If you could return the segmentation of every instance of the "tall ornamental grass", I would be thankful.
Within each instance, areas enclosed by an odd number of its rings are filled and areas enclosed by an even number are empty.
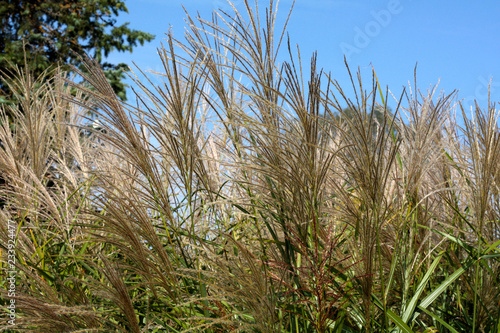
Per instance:
[[[271,0],[266,10],[244,0],[244,11],[215,12],[211,20],[188,16],[184,42],[169,35],[159,53],[164,68],[155,76],[137,70],[134,78],[136,102],[133,106],[119,101],[97,63],[85,57],[84,85],[56,71],[35,79],[28,70],[1,74],[19,103],[2,106],[0,113],[0,230],[3,272],[8,272],[9,225],[15,225],[16,325],[10,325],[7,273],[0,279],[3,315],[0,320],[3,331],[56,332],[500,332],[500,149],[499,112],[493,103],[466,111],[454,95],[438,95],[435,88],[424,94],[415,84],[398,97],[382,90],[375,74],[369,85],[347,67],[352,82],[344,86],[317,67],[316,54],[307,62],[285,36],[289,16],[277,16],[277,5]],[[462,125],[456,122],[457,113],[465,119]]]

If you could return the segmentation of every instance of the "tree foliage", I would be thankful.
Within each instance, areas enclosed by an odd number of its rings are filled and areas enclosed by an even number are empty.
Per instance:
[[[151,41],[155,36],[145,32],[131,29],[128,23],[117,25],[117,16],[122,12],[129,12],[123,0],[0,0],[0,70],[7,71],[14,65],[23,67],[25,63],[25,49],[30,68],[35,74],[39,74],[54,64],[71,65],[81,67],[80,55],[87,53],[94,57],[102,66],[108,80],[119,97],[125,101],[125,85],[122,81],[125,77],[124,73],[128,67],[125,63],[113,64],[104,61],[112,51],[132,51],[134,47],[147,41]],[[4,101],[10,98],[9,89],[2,83],[0,87]]]
[[[330,132],[330,135],[337,133],[339,128],[348,128],[353,125],[352,122],[357,122],[357,126],[364,126],[370,130],[372,136],[376,138],[379,128],[384,127],[384,120],[391,121],[394,117],[391,107],[387,106],[385,107],[381,105],[375,105],[368,110],[365,114],[357,109],[352,107],[344,107],[341,111],[326,113],[320,115],[320,122],[321,126],[326,132]],[[385,130],[389,130],[389,127],[395,134],[395,130],[388,122],[385,126]]]

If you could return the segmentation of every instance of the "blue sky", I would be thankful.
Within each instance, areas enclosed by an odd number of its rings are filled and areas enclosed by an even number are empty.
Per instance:
[[[359,67],[366,83],[371,82],[370,72],[372,63],[380,82],[398,96],[410,81],[413,87],[414,69],[418,61],[417,82],[419,88],[425,91],[440,80],[438,91],[449,93],[459,88],[458,97],[465,99],[467,104],[476,98],[481,106],[486,107],[488,82],[492,79],[492,102],[500,102],[500,2],[492,0],[474,1],[386,0],[357,0],[345,1],[323,0],[297,0],[288,26],[291,42],[300,46],[303,61],[307,62],[314,51],[318,51],[318,63],[345,87],[349,84],[343,58],[345,53],[352,71]],[[202,17],[210,18],[212,11],[218,8],[229,9],[225,0],[126,0],[129,14],[120,14],[119,22],[130,22],[133,28],[156,34],[154,41],[138,47],[131,53],[113,53],[108,60],[112,62],[136,63],[142,70],[161,70],[161,62],[155,51],[164,40],[165,34],[170,28],[176,38],[182,39],[186,26],[183,6],[194,16],[198,11]],[[285,18],[291,5],[292,0],[281,0],[279,6],[278,15]],[[236,7],[244,10],[243,0],[234,0]],[[259,5],[265,6],[269,0],[258,0]]]

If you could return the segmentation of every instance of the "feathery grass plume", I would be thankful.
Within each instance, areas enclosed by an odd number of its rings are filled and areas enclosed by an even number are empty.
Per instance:
[[[96,112],[106,133],[100,134],[101,139],[109,144],[117,158],[116,164],[99,178],[99,193],[94,203],[99,209],[93,212],[96,223],[95,242],[102,243],[104,251],[111,257],[105,259],[115,261],[119,267],[111,269],[110,264],[97,268],[107,276],[121,276],[127,286],[116,298],[120,305],[120,311],[130,325],[138,326],[133,316],[142,316],[150,325],[156,318],[147,315],[149,292],[166,308],[171,308],[182,296],[182,286],[179,282],[174,268],[184,265],[191,266],[194,259],[186,254],[189,238],[185,239],[178,232],[186,229],[181,215],[173,212],[176,206],[175,196],[164,184],[163,177],[174,178],[162,169],[157,156],[153,151],[133,119],[127,114],[125,105],[121,105],[111,91],[103,72],[94,62],[87,60],[85,63],[90,74],[84,77],[95,90],[86,89],[85,93],[92,97],[97,108]],[[192,165],[189,161],[189,157],[178,153],[179,163],[188,162],[179,166],[180,174],[188,178],[192,175]],[[132,313],[131,304],[134,294],[136,303],[142,303],[141,308]],[[182,146],[171,133],[172,147],[178,151]],[[107,290],[107,283],[100,285],[94,283],[93,288]],[[157,134],[154,128],[148,128],[153,135]],[[163,130],[167,131],[164,125],[159,124]]]
[[[0,196],[5,200],[1,216],[2,261],[7,263],[6,247],[10,238],[15,235],[16,309],[19,317],[16,321],[16,329],[30,331],[36,328],[40,332],[66,331],[100,326],[100,320],[91,309],[89,298],[84,285],[79,279],[85,277],[82,259],[77,255],[88,246],[82,245],[89,237],[76,224],[80,219],[80,210],[87,204],[88,184],[84,170],[93,154],[87,141],[76,126],[80,123],[79,109],[61,98],[68,90],[62,78],[64,73],[55,72],[45,73],[40,77],[34,78],[28,68],[23,72],[18,69],[12,77],[3,75],[1,79],[8,84],[15,95],[19,104],[3,106],[0,112],[1,123],[0,128],[0,173],[5,181],[0,190]],[[1,288],[3,303],[8,300],[7,289]],[[2,327],[8,326],[6,316],[1,323]],[[7,114],[13,115],[10,123]],[[7,281],[2,278],[2,287]],[[15,230],[9,228],[9,224],[14,226]]]
[[[465,237],[463,246],[469,257],[477,258],[485,254],[487,250],[499,242],[500,230],[500,213],[498,201],[499,194],[500,156],[500,133],[498,120],[500,113],[489,98],[486,110],[481,109],[476,102],[474,110],[471,108],[472,116],[468,118],[462,105],[460,105],[465,125],[461,130],[463,134],[463,146],[455,145],[458,157],[457,161],[460,166],[461,175],[465,178],[462,189],[463,195],[461,199],[466,203],[461,210],[467,225],[461,225],[461,231]],[[464,287],[469,289],[466,300],[469,304],[473,304],[472,315],[472,331],[479,332],[487,330],[498,322],[499,311],[498,302],[500,294],[498,277],[500,272],[500,264],[498,260],[490,259],[486,261],[477,260],[466,274]]]
[[[393,199],[386,196],[387,190],[391,181],[391,172],[394,167],[400,142],[391,138],[393,122],[387,113],[383,119],[383,123],[378,125],[373,121],[377,88],[375,81],[370,92],[365,93],[359,72],[357,78],[359,88],[357,88],[351,74],[351,80],[356,100],[354,102],[346,96],[344,91],[337,81],[330,79],[338,95],[331,89],[327,102],[330,108],[339,112],[343,119],[342,123],[332,119],[340,138],[341,145],[345,147],[339,151],[340,172],[334,174],[335,180],[331,182],[338,197],[336,208],[340,219],[349,225],[349,251],[360,264],[353,267],[360,277],[359,281],[361,301],[360,317],[369,331],[371,325],[372,317],[376,312],[372,304],[372,295],[379,292],[380,285],[375,284],[384,278],[385,274],[381,256],[384,244],[383,240],[387,223],[395,214]],[[340,99],[347,104],[351,114],[344,114],[345,110],[340,103]]]

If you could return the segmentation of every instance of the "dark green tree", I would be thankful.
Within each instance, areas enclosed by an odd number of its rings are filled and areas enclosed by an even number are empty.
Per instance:
[[[371,133],[375,138],[379,127],[383,126],[384,120],[387,117],[386,131],[391,128],[390,123],[392,122],[394,115],[390,106],[384,109],[381,105],[377,105],[370,109],[365,116],[361,115],[356,115],[356,111],[354,109],[347,107],[340,112],[322,114],[320,117],[326,119],[321,122],[323,128],[327,131],[335,132],[337,126],[346,126],[349,122],[351,123],[349,127],[353,127],[361,125],[360,120],[364,120],[364,125],[367,129],[371,124]],[[396,129],[392,128],[394,134]],[[352,123],[357,121],[359,123]]]
[[[107,77],[116,93],[122,100],[126,100],[125,90],[126,86],[123,82],[128,67],[125,63],[113,64],[104,61],[111,51],[132,51],[134,47],[147,41],[151,41],[155,36],[145,32],[129,28],[129,22],[118,26],[116,18],[121,12],[129,12],[123,0],[0,0],[0,70],[7,73],[13,64],[23,68],[26,58],[32,72],[36,75],[41,73],[48,68],[57,64],[65,66],[67,70],[73,65],[83,69],[81,65],[80,56],[86,53],[93,57],[102,65]],[[11,98],[11,93],[4,82],[0,82],[0,98],[4,103]]]

